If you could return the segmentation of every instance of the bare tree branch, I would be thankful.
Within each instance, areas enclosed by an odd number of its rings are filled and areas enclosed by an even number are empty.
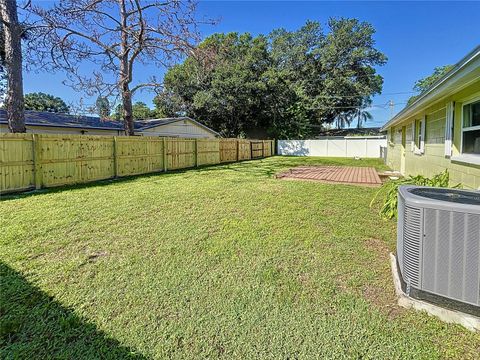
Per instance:
[[[162,85],[153,78],[146,82],[134,84],[134,70],[136,63],[147,63],[159,66],[168,66],[191,51],[196,45],[199,39],[197,27],[199,23],[195,17],[196,4],[194,0],[154,0],[150,1],[138,0],[60,0],[52,6],[29,5],[29,9],[39,22],[35,30],[36,53],[32,53],[33,58],[48,68],[65,70],[68,74],[65,82],[77,90],[81,90],[87,93],[100,93],[110,96],[121,95],[125,130],[127,134],[133,135],[132,94],[141,89],[152,88],[157,89]],[[88,71],[82,65],[86,60],[95,66],[95,71]]]

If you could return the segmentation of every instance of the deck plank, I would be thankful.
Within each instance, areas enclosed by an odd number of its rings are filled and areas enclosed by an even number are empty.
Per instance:
[[[372,186],[380,186],[382,183],[377,171],[371,167],[334,166],[302,166],[293,168],[277,176],[278,178],[289,179],[293,179],[310,180],[331,183],[338,183],[359,185]]]

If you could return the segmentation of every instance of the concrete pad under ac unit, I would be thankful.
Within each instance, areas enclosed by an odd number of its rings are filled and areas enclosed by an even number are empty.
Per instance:
[[[480,331],[480,317],[463,313],[459,311],[446,309],[442,307],[420,300],[412,298],[405,294],[402,289],[398,271],[396,258],[394,254],[390,253],[390,259],[396,295],[398,300],[398,305],[405,308],[412,308],[416,310],[425,311],[430,315],[434,316],[447,323],[459,324],[472,331]]]

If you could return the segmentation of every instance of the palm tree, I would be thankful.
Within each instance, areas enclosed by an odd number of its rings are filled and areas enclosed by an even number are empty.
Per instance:
[[[358,108],[355,113],[355,117],[357,118],[357,128],[359,128],[363,127],[363,124],[369,120],[371,120],[374,118],[373,117],[369,112],[364,109],[366,108]]]
[[[372,120],[373,116],[365,109],[370,106],[371,106],[371,100],[367,98],[366,98],[362,101],[362,105],[356,109],[353,116],[357,119],[357,128],[360,128],[364,126],[362,125],[368,121],[368,120]]]
[[[335,121],[337,129],[345,128],[346,127],[350,125],[352,120],[352,117],[347,114],[348,113],[343,112],[341,113],[340,113],[335,117]]]

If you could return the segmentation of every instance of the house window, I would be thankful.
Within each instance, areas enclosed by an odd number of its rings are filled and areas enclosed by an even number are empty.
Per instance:
[[[412,136],[411,145],[411,149],[416,155],[420,155],[424,154],[425,141],[425,128],[426,118],[422,116],[422,119],[418,119],[413,121],[411,128],[410,126]]]
[[[421,133],[421,120],[415,120],[415,145],[417,149],[420,149],[421,143],[422,134]]]
[[[462,153],[473,154],[480,154],[480,101],[476,101],[463,106],[463,115],[462,138]]]

